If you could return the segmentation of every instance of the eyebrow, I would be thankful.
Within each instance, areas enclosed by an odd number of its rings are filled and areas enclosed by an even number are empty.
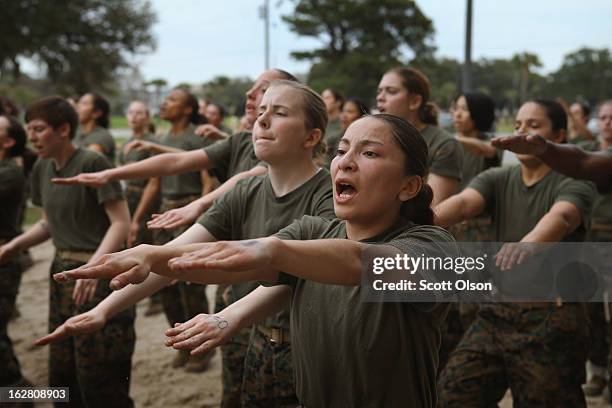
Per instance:
[[[290,111],[292,110],[287,106],[283,105],[275,104],[276,105],[272,105],[272,109],[276,110],[281,108]],[[262,104],[262,105],[259,106],[259,109],[265,108],[267,106]]]
[[[373,145],[384,146],[384,144],[380,142],[370,139],[366,139],[359,142],[359,145],[364,146],[369,145]],[[343,137],[340,141],[350,145],[350,143],[347,138]]]

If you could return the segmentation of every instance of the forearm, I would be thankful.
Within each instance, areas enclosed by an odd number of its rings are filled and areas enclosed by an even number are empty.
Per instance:
[[[8,243],[12,246],[18,251],[24,251],[47,240],[51,237],[48,224],[46,220],[41,219],[29,229],[25,232],[16,237]]]
[[[361,280],[362,262],[362,255],[365,245],[359,242],[345,239],[327,239],[303,241],[295,240],[281,240],[277,238],[268,238],[274,240],[274,254],[272,258],[272,269],[285,272],[297,277],[322,283],[342,285],[359,285]]]
[[[174,153],[180,153],[185,151],[182,149],[164,145],[157,143],[151,143],[149,146],[149,151],[150,151],[155,154]]]
[[[564,144],[564,145],[553,143],[547,140],[545,152],[538,156],[540,159],[554,170],[571,177],[581,179],[585,179],[593,181],[599,186],[604,188],[609,187],[612,171],[612,156],[605,153],[590,153],[586,152],[577,146]]]
[[[130,222],[129,213],[125,219],[112,222],[105,235],[95,252],[91,257],[90,262],[99,258],[103,255],[119,251],[123,248],[129,230]]]
[[[251,169],[247,171],[239,173],[233,176],[215,190],[205,195],[205,196],[198,200],[200,203],[202,212],[206,211],[214,202],[214,201],[233,189],[238,181],[251,177],[263,175],[267,173],[267,168],[263,166],[256,166]]]
[[[171,153],[162,154],[137,162],[104,171],[109,175],[110,180],[139,179],[179,174],[179,173],[197,171],[208,168],[210,164],[208,157],[204,151],[189,151],[191,152]]]
[[[540,220],[530,232],[522,238],[520,242],[542,243],[549,242],[559,242],[566,236],[575,230],[576,226],[572,224],[569,220],[558,214],[554,214],[548,213],[540,219]]]
[[[227,320],[236,322],[238,328],[243,328],[259,322],[289,307],[291,296],[291,290],[289,286],[285,285],[276,285],[278,286],[266,287],[260,286],[246,296],[228,306],[217,314],[220,317]]]
[[[495,148],[489,143],[478,139],[473,137],[467,137],[458,135],[456,138],[462,145],[466,150],[472,154],[479,156],[483,156],[487,158],[491,158],[495,156],[496,152]]]
[[[434,207],[435,219],[435,224],[443,228],[447,228],[460,222],[461,222],[468,218],[463,214],[462,209],[465,205],[464,198],[460,193],[451,197]]]
[[[457,192],[459,181],[451,178],[431,173],[428,178],[427,183],[431,187],[434,194],[432,206],[434,206],[441,202],[445,200],[449,197]]]

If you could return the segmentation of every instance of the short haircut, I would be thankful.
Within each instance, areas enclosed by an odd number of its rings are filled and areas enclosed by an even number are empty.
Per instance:
[[[59,96],[48,96],[30,105],[26,111],[25,118],[26,123],[39,119],[44,121],[55,129],[59,128],[62,124],[69,124],[70,128],[69,138],[73,139],[75,135],[78,124],[78,115],[72,106],[63,98]]]

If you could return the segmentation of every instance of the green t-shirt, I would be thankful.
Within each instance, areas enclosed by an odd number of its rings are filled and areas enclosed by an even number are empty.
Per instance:
[[[592,212],[591,216],[593,221],[597,223],[602,224],[612,225],[612,186],[606,190],[608,191],[599,191],[594,200]],[[603,151],[612,156],[612,146]]]
[[[296,392],[301,403],[310,407],[436,407],[436,377],[438,362],[438,351],[441,341],[441,330],[448,308],[448,303],[368,302],[361,300],[361,287],[317,283],[281,273],[278,282],[288,284],[294,289],[291,304],[291,345],[295,375]],[[385,232],[362,242],[390,245],[407,254],[413,253],[416,246],[424,244],[436,248],[431,243],[453,243],[453,237],[443,229],[432,226],[419,226],[412,223],[400,222]],[[338,219],[330,220],[306,216],[279,232],[276,237],[289,240],[308,240],[332,238],[346,239],[346,222]]]
[[[161,196],[173,199],[191,195],[202,195],[202,184],[201,173],[197,171],[161,177]],[[164,145],[187,151],[200,149],[210,145],[215,141],[208,138],[203,138],[195,134],[196,127],[190,124],[182,134],[173,135],[169,132],[161,137],[159,142]]]
[[[264,165],[255,155],[251,132],[241,132],[205,148],[203,148],[212,164],[213,173],[222,183],[237,174],[251,169],[257,165]]]
[[[145,150],[141,150],[133,149],[126,155],[123,148],[119,150],[118,161],[119,165],[124,165],[140,161],[148,158],[154,155],[150,152]],[[158,143],[157,138],[152,134],[149,133],[137,138],[133,136],[124,144],[128,145],[127,144],[136,140],[147,141],[147,142]],[[148,182],[148,179],[134,179],[125,181],[128,186],[145,187]]]
[[[492,167],[497,167],[501,165],[503,156],[503,150],[497,148],[495,156],[491,158],[487,158],[483,156],[479,156],[471,153],[462,147],[463,155],[462,179],[459,185],[459,191],[460,191],[467,187],[473,178],[482,172]],[[484,140],[488,140],[491,138],[487,135],[481,134],[479,139]]]
[[[583,219],[581,226],[562,241],[579,242],[583,240],[595,192],[594,185],[589,182],[573,179],[551,170],[543,179],[529,187],[524,184],[521,173],[521,165],[516,165],[489,169],[479,175],[468,186],[478,191],[486,201],[486,212],[492,215],[492,221],[495,232],[496,240],[500,242],[519,242],[527,233],[531,231],[556,202],[565,201],[574,204],[581,211]]]
[[[111,163],[114,163],[115,155],[115,141],[109,130],[102,127],[95,127],[90,133],[84,133],[79,129],[72,142],[78,147],[86,148],[91,145],[96,144],[100,145],[104,150],[104,155],[108,158]]]
[[[281,197],[277,197],[274,192],[268,176],[254,177],[239,181],[233,189],[215,202],[213,206],[197,221],[202,225],[218,240],[239,240],[259,238],[274,234],[304,215],[311,215],[329,218],[334,217],[332,184],[330,173],[323,167],[316,175],[296,189]],[[234,302],[243,297],[259,286],[257,282],[241,283],[232,286],[230,302]],[[280,313],[276,319],[269,319],[266,323],[272,326],[288,328],[288,315],[285,311]]]
[[[106,158],[95,152],[79,147],[61,170],[57,171],[53,159],[39,159],[35,165],[31,176],[33,204],[43,207],[46,214],[53,243],[58,250],[64,250],[94,252],[100,244],[110,225],[110,221],[105,211],[103,204],[108,201],[123,199],[123,194],[119,182],[113,181],[99,188],[88,187],[80,185],[64,185],[54,184],[50,180],[57,177],[65,178],[75,176],[81,173],[98,172],[112,167]]]
[[[326,166],[329,170],[331,162],[336,155],[340,139],[342,138],[343,132],[341,126],[340,120],[339,119],[329,122],[327,128],[326,126],[325,141],[327,146],[326,157]]]
[[[447,132],[440,128],[435,126],[427,125],[421,133],[425,140],[429,151],[428,163],[430,173],[445,177],[462,180],[463,154],[462,149],[458,141]]]
[[[19,234],[20,228],[19,222],[26,189],[26,179],[23,170],[15,163],[13,159],[8,158],[0,161],[0,239],[8,240]]]

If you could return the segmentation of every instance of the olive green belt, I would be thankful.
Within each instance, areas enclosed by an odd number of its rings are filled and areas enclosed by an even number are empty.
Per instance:
[[[262,333],[266,338],[268,340],[272,343],[278,344],[289,343],[290,341],[290,334],[289,330],[261,325],[256,325],[255,329]]]
[[[57,250],[57,256],[63,261],[70,261],[88,263],[94,253],[93,252],[77,251],[61,250]]]

